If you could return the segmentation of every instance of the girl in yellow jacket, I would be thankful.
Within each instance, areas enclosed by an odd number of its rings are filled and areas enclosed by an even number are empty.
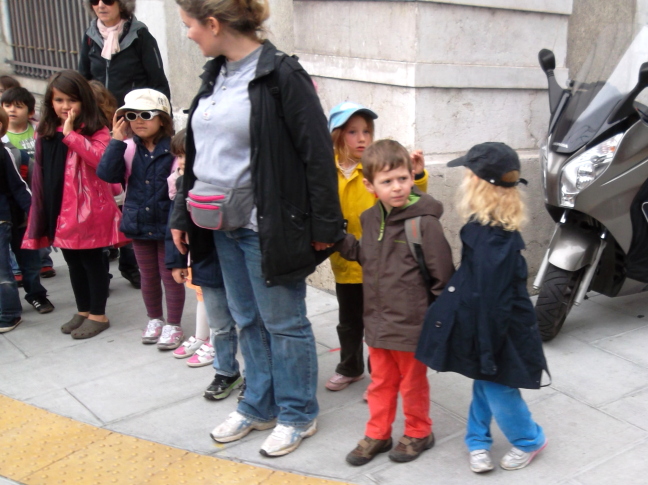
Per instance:
[[[329,127],[332,137],[337,164],[339,197],[344,218],[348,221],[347,232],[361,239],[360,214],[375,204],[375,196],[366,189],[363,181],[361,159],[364,150],[372,143],[374,135],[374,120],[378,117],[375,112],[357,103],[345,102],[334,107],[330,112]],[[339,391],[364,378],[363,337],[364,330],[363,321],[362,272],[358,263],[345,260],[336,252],[330,258],[336,284],[336,292],[339,305],[339,322],[337,329],[340,342],[340,361],[333,376],[326,382],[326,388],[332,391]],[[424,168],[424,159],[421,151],[417,150],[411,154],[416,186],[423,192],[427,191],[428,176]]]

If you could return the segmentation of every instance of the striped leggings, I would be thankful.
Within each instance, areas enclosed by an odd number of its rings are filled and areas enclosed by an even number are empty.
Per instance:
[[[133,240],[133,247],[141,275],[141,289],[142,295],[149,319],[163,318],[162,295],[162,282],[164,286],[167,311],[167,323],[174,325],[180,325],[185,299],[185,286],[174,281],[171,271],[165,267],[165,241],[147,240]]]

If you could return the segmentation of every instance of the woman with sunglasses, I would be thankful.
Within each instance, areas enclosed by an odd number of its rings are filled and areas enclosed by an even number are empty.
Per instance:
[[[305,313],[306,278],[327,255],[325,250],[342,237],[343,220],[339,204],[334,159],[326,119],[312,81],[298,62],[258,36],[268,15],[268,0],[176,0],[189,38],[197,44],[205,57],[214,57],[206,65],[202,85],[191,107],[187,129],[186,158],[182,194],[193,208],[190,216],[180,204],[174,205],[172,231],[177,248],[186,253],[187,233],[193,260],[200,261],[216,251],[222,270],[229,307],[237,325],[241,350],[244,358],[247,388],[236,410],[210,433],[212,438],[221,444],[238,440],[253,430],[273,429],[259,450],[265,457],[289,454],[317,430],[317,354],[311,325]],[[219,212],[230,225],[226,227],[207,220],[209,207],[199,200],[217,200],[219,191],[231,194],[223,204],[224,211],[210,211],[216,220]],[[177,210],[185,212],[176,219]]]
[[[80,50],[79,72],[87,79],[100,81],[114,96],[119,107],[123,105],[125,96],[129,91],[139,88],[150,88],[161,92],[170,100],[170,91],[168,82],[164,72],[160,53],[155,39],[149,32],[145,24],[137,20],[133,14],[135,9],[135,0],[85,0],[87,6],[96,19],[93,19],[83,38]],[[140,288],[141,283],[139,270],[130,244],[119,249],[119,272],[136,288]]]
[[[116,97],[118,107],[124,105],[124,97],[129,91],[139,88],[150,88],[161,92],[170,100],[170,91],[168,81],[165,75],[161,57],[156,40],[150,33],[146,25],[135,18],[134,13],[136,0],[86,0],[86,4],[95,17],[84,35],[80,51],[79,72],[88,80],[97,79]]]
[[[185,267],[186,263],[170,239],[166,248],[165,239],[169,214],[172,203],[169,198],[167,179],[171,173],[175,158],[170,151],[171,138],[173,134],[173,122],[170,116],[170,105],[165,95],[152,89],[138,89],[126,94],[124,105],[117,110],[113,123],[113,136],[97,169],[97,175],[106,182],[126,184],[126,193],[120,230],[132,240],[136,258],[141,274],[142,295],[148,316],[148,322],[142,334],[142,344],[156,344],[159,350],[171,350],[177,348],[183,341],[181,321],[185,297],[185,286],[175,282],[171,270],[166,268],[165,255],[170,268]],[[167,312],[166,323],[163,314],[162,284],[164,288]]]

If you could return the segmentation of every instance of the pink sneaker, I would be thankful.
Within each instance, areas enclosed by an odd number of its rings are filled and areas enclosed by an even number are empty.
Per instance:
[[[205,342],[199,349],[195,351],[194,355],[186,362],[189,367],[200,367],[210,365],[213,363],[215,355],[215,351],[210,342]]]
[[[337,373],[329,379],[325,385],[326,388],[332,391],[339,391],[344,389],[352,383],[356,382],[364,378],[364,374],[356,377],[348,377]]]
[[[162,327],[161,335],[158,340],[157,348],[161,350],[172,350],[178,348],[182,342],[184,336],[181,326],[167,324]]]
[[[193,336],[192,335],[189,339],[182,343],[182,345],[175,350],[174,349],[173,356],[179,359],[191,357],[206,341],[198,339]]]

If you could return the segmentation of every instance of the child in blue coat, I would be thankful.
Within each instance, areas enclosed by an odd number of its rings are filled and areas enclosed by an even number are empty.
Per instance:
[[[525,209],[517,184],[527,182],[519,178],[520,164],[517,154],[504,143],[483,143],[472,148],[465,156],[449,162],[448,166],[463,166],[467,168],[461,191],[459,210],[467,222],[461,230],[462,258],[460,267],[427,313],[415,357],[435,370],[456,372],[474,379],[472,400],[469,412],[465,441],[470,453],[470,468],[475,473],[487,472],[494,468],[490,453],[492,442],[490,426],[493,417],[513,448],[500,460],[500,466],[509,471],[525,467],[548,444],[543,429],[533,420],[518,388],[539,389],[543,370],[548,372],[533,306],[526,289],[527,265],[521,253],[524,243],[518,231],[525,218]]]
[[[113,136],[97,169],[97,176],[110,183],[126,183],[126,193],[120,230],[133,241],[133,247],[141,275],[141,289],[149,320],[142,336],[142,344],[157,344],[159,350],[174,350],[184,341],[181,320],[185,298],[185,286],[174,281],[171,271],[165,264],[165,255],[167,251],[176,255],[179,261],[183,259],[171,241],[165,242],[171,201],[169,196],[167,179],[172,171],[175,160],[170,148],[173,126],[169,101],[163,93],[150,89],[138,89],[126,94],[125,105],[117,110],[113,124]],[[161,282],[164,286],[168,319],[166,323],[163,316]],[[126,139],[131,131],[134,135],[131,141]]]

